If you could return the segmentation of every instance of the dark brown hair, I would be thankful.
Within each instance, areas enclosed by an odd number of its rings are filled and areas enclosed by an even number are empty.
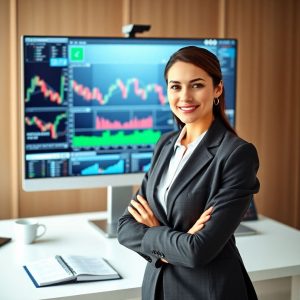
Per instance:
[[[210,77],[212,78],[214,87],[218,85],[222,79],[222,74],[220,64],[218,58],[212,53],[204,48],[193,46],[188,46],[180,49],[172,55],[167,63],[165,68],[164,75],[166,81],[168,84],[168,77],[167,77],[169,69],[173,66],[173,64],[179,61],[183,62],[190,63],[198,67],[207,72]],[[213,105],[213,114],[215,118],[219,118],[223,123],[227,129],[236,134],[235,130],[233,128],[230,124],[225,113],[225,91],[223,86],[223,91],[219,98],[219,105]],[[177,124],[180,129],[184,127],[185,124],[173,114]]]

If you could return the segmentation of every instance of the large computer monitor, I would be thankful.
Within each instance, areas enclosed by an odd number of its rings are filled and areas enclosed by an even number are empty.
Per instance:
[[[133,185],[140,184],[144,173],[149,169],[153,149],[158,139],[164,133],[176,128],[170,111],[166,94],[166,85],[163,75],[165,65],[172,53],[184,46],[193,45],[206,48],[217,55],[221,63],[226,94],[226,112],[233,126],[235,117],[237,40],[233,39],[181,39],[159,38],[121,38],[54,36],[23,36],[21,64],[22,70],[22,115],[22,183],[24,191],[32,191],[108,187],[109,224],[103,225],[110,227],[130,200]],[[121,201],[122,196],[126,204]]]

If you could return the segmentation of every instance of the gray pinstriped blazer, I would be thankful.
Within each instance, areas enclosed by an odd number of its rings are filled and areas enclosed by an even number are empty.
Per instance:
[[[118,232],[118,239],[120,243],[143,256],[148,262],[145,272],[142,289],[142,300],[149,300],[228,300],[253,300],[258,298],[235,245],[234,232],[249,205],[251,196],[259,190],[259,182],[256,176],[259,165],[259,161],[255,147],[228,131],[220,120],[216,119],[175,180],[169,191],[167,202],[167,216],[156,197],[158,184],[163,171],[167,167],[174,150],[174,145],[179,133],[167,133],[160,140],[157,145],[153,156],[151,168],[145,176],[138,193],[146,198],[154,213],[160,222],[161,226],[151,228],[136,222],[126,210],[119,221]],[[186,233],[194,224],[202,212],[210,206],[214,206],[212,217],[202,230],[193,235]],[[162,263],[160,258],[165,258],[169,263]]]

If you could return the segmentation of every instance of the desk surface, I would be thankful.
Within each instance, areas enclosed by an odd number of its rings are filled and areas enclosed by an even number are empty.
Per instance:
[[[95,227],[87,220],[105,218],[105,213],[84,213],[82,214],[35,218],[47,226],[47,232],[41,239],[30,245],[19,245],[13,241],[0,248],[0,298],[5,300],[48,299],[60,298],[65,299],[114,299],[126,299],[135,298],[139,296],[146,261],[135,253],[120,245],[116,239],[108,239]],[[258,221],[247,222],[247,226],[252,227],[260,233],[254,236],[243,236],[237,238],[237,244],[251,278],[254,281],[300,275],[300,232],[292,228],[267,218],[262,218]],[[124,279],[119,280],[70,284],[49,287],[36,288],[23,269],[22,266],[28,262],[39,258],[51,256],[58,254],[100,255],[106,258],[118,271]],[[0,236],[12,236],[13,220],[2,220],[0,224]]]

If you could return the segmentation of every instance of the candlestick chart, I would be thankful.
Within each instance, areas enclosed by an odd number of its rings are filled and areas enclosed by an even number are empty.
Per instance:
[[[25,124],[26,140],[30,146],[30,142],[35,143],[62,143],[66,142],[66,124],[67,114],[64,112],[53,112],[49,113],[41,112],[36,112],[32,113],[27,113],[24,120]]]
[[[27,108],[30,107],[55,107],[62,106],[66,104],[67,92],[68,87],[67,72],[65,68],[52,68],[45,66],[39,67],[33,66],[27,69],[27,80],[25,84],[24,99]]]

